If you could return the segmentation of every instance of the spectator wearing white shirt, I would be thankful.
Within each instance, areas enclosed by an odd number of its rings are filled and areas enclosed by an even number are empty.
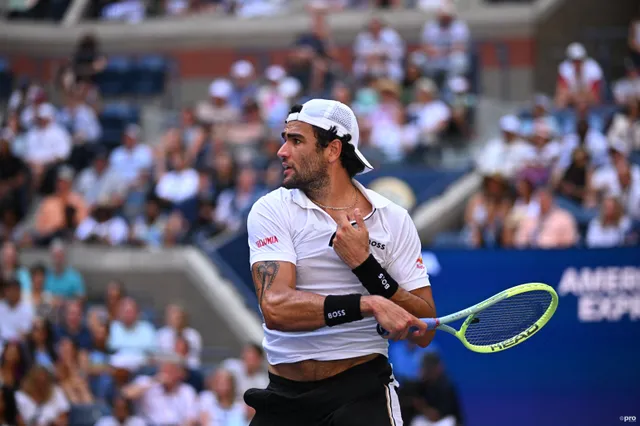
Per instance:
[[[123,145],[115,149],[111,154],[109,161],[110,168],[122,178],[128,184],[132,184],[140,175],[143,172],[150,169],[153,163],[153,154],[151,149],[148,145],[139,143],[138,140],[141,131],[139,125],[131,124],[125,130],[123,138]]]
[[[423,50],[427,58],[425,62],[426,73],[436,76],[444,74],[448,76],[463,74],[467,71],[469,62],[468,53],[470,34],[467,24],[456,16],[455,6],[449,2],[443,2],[438,9],[437,17],[425,24],[422,34],[422,40]]]
[[[208,378],[207,390],[200,393],[199,400],[200,424],[203,426],[247,426],[249,422],[248,414],[250,409],[242,402],[242,398],[237,398],[237,388],[235,378],[230,372],[223,369],[218,369]]]
[[[65,127],[71,133],[74,144],[69,162],[77,170],[81,170],[85,168],[89,165],[93,152],[94,146],[99,140],[102,134],[102,129],[96,113],[84,100],[83,93],[76,89],[68,95],[66,107],[62,109],[58,115],[58,122]]]
[[[265,389],[269,383],[268,373],[265,365],[264,354],[261,346],[256,344],[248,344],[243,348],[242,355],[242,359],[228,359],[223,362],[223,368],[232,373],[235,379],[236,391],[237,397],[241,399],[248,389]]]
[[[592,207],[598,205],[598,201],[604,196],[617,197],[623,205],[625,213],[633,220],[640,220],[640,166],[636,165],[630,165],[626,158],[614,157],[613,164],[595,172],[591,178],[590,191],[588,205]]]
[[[487,144],[482,150],[476,161],[477,167],[482,170],[500,170],[501,174],[510,179],[514,178],[524,165],[524,159],[529,147],[527,143],[521,139],[519,134],[521,126],[520,121],[515,115],[505,115],[500,120],[500,128],[502,135],[491,140]]]
[[[552,134],[560,134],[560,126],[556,118],[551,113],[553,106],[553,104],[550,98],[543,94],[538,94],[534,96],[531,118],[521,120],[521,128],[520,133],[522,137],[528,140],[533,137],[535,123],[544,122],[551,130]]]
[[[202,350],[202,338],[200,333],[196,330],[188,326],[187,315],[184,309],[175,304],[171,304],[166,307],[165,318],[166,325],[157,332],[158,347],[161,352],[170,353],[174,351],[177,336],[181,336],[188,342],[189,350],[186,360],[186,364],[189,368],[196,369],[200,367],[201,361],[200,359]]]
[[[629,105],[630,103],[640,101],[640,64],[638,65],[634,64],[630,59],[626,59],[625,62],[626,75],[615,83],[612,91],[614,96],[615,101],[618,105],[623,106]]]
[[[572,43],[567,47],[566,60],[559,64],[555,98],[556,104],[559,108],[565,108],[583,102],[589,105],[599,104],[601,99],[601,91],[604,83],[603,72],[599,64],[593,59],[588,56],[585,47],[579,43]]]
[[[621,110],[615,113],[606,131],[608,141],[620,141],[625,147],[625,151],[640,150],[640,95],[637,99],[623,107]]]
[[[131,383],[123,388],[122,395],[137,402],[138,414],[150,424],[157,425],[167,425],[196,426],[198,421],[198,404],[196,392],[190,385],[182,382],[185,375],[184,370],[177,359],[166,358],[161,364],[158,374],[154,377],[140,376]]]
[[[586,241],[587,246],[591,248],[609,248],[625,245],[626,239],[632,227],[632,222],[624,213],[623,207],[618,199],[614,197],[606,197],[603,201],[599,217],[592,219],[587,230]]]
[[[233,89],[229,97],[229,103],[238,110],[242,110],[244,105],[255,98],[258,88],[256,82],[255,69],[252,63],[246,60],[239,60],[232,65],[230,73],[233,81],[232,85]]]
[[[67,417],[71,407],[61,388],[56,385],[52,376],[44,366],[35,365],[29,371],[25,377],[20,391],[16,392],[16,404],[21,418],[26,425],[37,426],[66,425],[68,421]]]
[[[20,283],[16,279],[12,278],[5,281],[4,288],[4,300],[0,301],[0,336],[4,340],[22,340],[31,330],[34,319],[34,311],[32,305],[26,301],[22,300]]]
[[[237,121],[240,116],[240,111],[230,103],[230,99],[234,91],[234,86],[228,79],[216,79],[209,85],[209,99],[199,103],[196,108],[196,115],[199,120],[206,124],[226,124]]]
[[[156,194],[159,198],[168,202],[174,205],[183,203],[194,198],[197,194],[199,186],[199,177],[197,171],[192,168],[186,168],[185,154],[181,152],[173,156],[173,170],[164,173],[159,180],[155,190]]]
[[[420,143],[423,145],[436,145],[440,134],[448,127],[451,117],[451,110],[443,101],[438,98],[438,89],[433,80],[422,78],[415,83],[415,102],[409,105],[408,112],[415,117],[420,135]]]
[[[355,76],[360,79],[367,77],[388,78],[398,82],[403,78],[403,73],[402,62],[405,50],[405,46],[404,42],[396,30],[386,25],[378,18],[372,18],[369,22],[368,28],[357,35],[353,48],[355,57],[353,68]]]
[[[217,201],[216,218],[216,222],[223,224],[229,229],[239,229],[246,217],[251,207],[265,192],[257,186],[257,180],[256,171],[251,168],[244,168],[238,173],[236,187],[222,191]]]
[[[132,298],[126,297],[120,301],[119,308],[119,318],[111,323],[110,327],[108,344],[109,348],[121,355],[130,355],[142,360],[155,351],[157,346],[156,335],[155,329],[151,323],[138,319],[138,307],[136,302]]]
[[[530,175],[536,185],[545,184],[548,182],[560,156],[561,151],[559,142],[556,140],[551,128],[545,121],[534,123],[534,131],[531,144],[529,145],[523,160],[524,164],[524,168]]]
[[[92,207],[100,200],[105,200],[115,205],[121,205],[127,192],[127,183],[115,172],[109,168],[106,151],[99,151],[94,158],[92,166],[82,171],[75,181],[75,191],[83,197],[88,207]]]
[[[42,87],[35,85],[31,85],[28,90],[27,93],[26,103],[20,114],[20,123],[24,129],[29,130],[36,124],[37,110],[38,112],[39,107],[47,102],[47,95]]]
[[[97,243],[112,246],[118,246],[127,242],[129,231],[126,221],[121,217],[115,214],[113,206],[106,200],[99,200],[95,206],[91,215],[86,218],[80,223],[75,232],[75,236],[79,241]]]
[[[71,137],[67,130],[54,121],[56,113],[55,108],[50,104],[46,103],[39,106],[37,110],[36,126],[27,133],[25,144],[26,144],[25,160],[30,166],[36,188],[42,183],[43,187],[41,191],[47,194],[53,191],[53,186],[55,178],[55,169],[64,161],[70,157],[72,148],[72,142]]]
[[[114,399],[112,403],[112,415],[103,417],[99,419],[95,426],[146,426],[147,424],[142,418],[134,415],[134,409],[132,404],[122,396],[118,395]]]
[[[596,129],[590,128],[587,120],[583,119],[578,121],[576,132],[565,136],[560,146],[561,151],[557,166],[557,170],[561,172],[565,171],[571,163],[572,155],[574,150],[579,147],[585,148],[590,157],[590,164],[593,168],[597,168],[607,164],[609,160],[608,149],[608,143],[606,137]]]

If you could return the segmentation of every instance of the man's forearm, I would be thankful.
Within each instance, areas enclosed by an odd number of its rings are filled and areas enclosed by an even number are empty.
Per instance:
[[[435,308],[427,301],[401,288],[398,289],[391,299],[395,303],[413,315],[419,318],[433,318],[436,314]]]

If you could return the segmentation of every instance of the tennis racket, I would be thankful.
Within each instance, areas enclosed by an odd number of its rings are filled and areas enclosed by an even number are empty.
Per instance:
[[[540,330],[551,318],[555,312],[558,305],[558,295],[551,286],[541,283],[527,283],[503,291],[490,298],[471,307],[450,315],[439,318],[426,318],[420,319],[426,323],[429,330],[441,330],[453,335],[459,339],[465,347],[472,351],[482,353],[494,353],[513,347],[528,339]],[[466,318],[458,331],[447,324]],[[388,332],[378,325],[377,330],[380,335],[387,336]]]

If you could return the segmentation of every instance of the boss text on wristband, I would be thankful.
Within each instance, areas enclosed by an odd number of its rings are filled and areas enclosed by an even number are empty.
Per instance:
[[[378,295],[389,299],[395,294],[399,287],[398,284],[378,262],[371,253],[363,263],[352,270],[364,287],[368,290],[371,295]]]
[[[324,315],[326,325],[330,327],[346,323],[357,321],[363,318],[360,306],[360,300],[363,295],[357,294],[350,294],[346,295],[330,295],[325,298],[324,305]]]

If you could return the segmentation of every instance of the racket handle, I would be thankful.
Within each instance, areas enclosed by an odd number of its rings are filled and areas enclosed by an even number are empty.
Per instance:
[[[423,318],[421,319],[427,326],[427,330],[434,330],[438,327],[440,323],[437,318]],[[388,336],[390,333],[378,324],[377,329],[378,334],[384,337]],[[411,333],[418,331],[418,327],[412,326],[409,330],[410,334]]]

